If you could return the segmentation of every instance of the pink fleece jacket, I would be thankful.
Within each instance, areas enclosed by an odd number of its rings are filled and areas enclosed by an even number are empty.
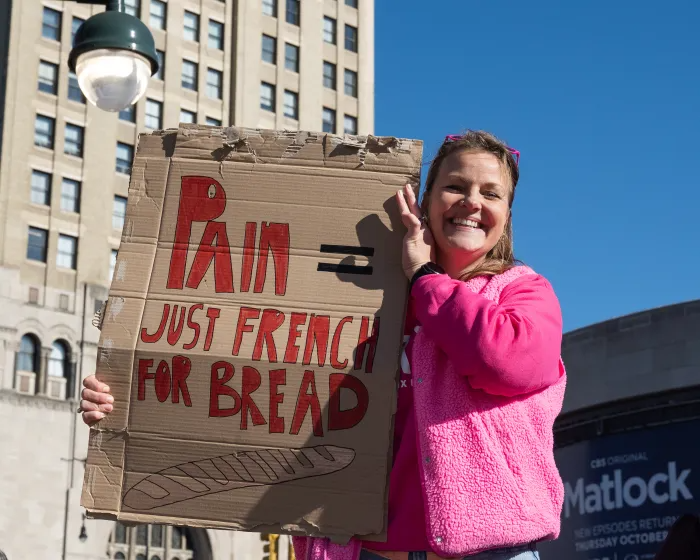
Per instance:
[[[560,356],[562,321],[558,301],[549,283],[527,267],[516,267],[498,276],[476,278],[464,283],[442,275],[426,275],[415,284],[411,293],[421,328],[413,342],[411,365],[427,532],[432,549],[444,557],[461,557],[492,549],[558,537],[564,489],[553,458],[553,424],[562,407],[565,385],[565,371]],[[297,560],[357,560],[361,547],[360,540],[353,540],[347,545],[335,545],[326,539],[296,537],[294,543]]]

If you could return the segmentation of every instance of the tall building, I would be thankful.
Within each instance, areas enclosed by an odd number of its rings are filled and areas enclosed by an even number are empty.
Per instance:
[[[269,558],[271,548],[280,560],[288,558],[288,540],[254,534],[156,526],[126,527],[107,521],[84,520],[80,500],[88,431],[76,413],[81,378],[94,372],[99,334],[91,320],[107,296],[124,220],[130,168],[139,132],[176,126],[178,122],[368,134],[373,130],[374,39],[374,0],[123,0],[126,11],[141,18],[153,30],[162,68],[152,77],[145,97],[130,109],[115,115],[86,104],[67,62],[73,36],[81,23],[103,7],[52,0],[5,0],[0,3],[0,335],[0,549],[9,560],[30,559],[217,560]]]

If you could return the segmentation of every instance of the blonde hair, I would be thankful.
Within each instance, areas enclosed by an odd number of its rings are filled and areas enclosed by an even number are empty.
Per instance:
[[[426,187],[421,205],[423,215],[428,216],[430,194],[442,164],[447,157],[457,152],[464,151],[481,152],[493,154],[499,160],[511,183],[508,200],[509,213],[503,234],[496,244],[487,254],[483,262],[472,270],[467,271],[460,276],[460,280],[466,281],[481,275],[496,275],[504,272],[518,264],[514,256],[511,208],[514,200],[515,190],[519,177],[519,169],[516,161],[507,145],[492,134],[484,131],[469,131],[461,137],[454,139],[447,139],[439,149],[429,168],[426,181]]]

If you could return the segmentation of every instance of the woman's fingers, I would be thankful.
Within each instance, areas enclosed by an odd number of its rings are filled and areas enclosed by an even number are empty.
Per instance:
[[[101,382],[97,380],[96,376],[94,374],[87,377],[83,380],[83,386],[87,389],[95,392],[104,393],[109,393],[110,389],[106,384]]]
[[[98,392],[87,388],[84,388],[81,395],[84,400],[90,401],[97,404],[104,404],[108,403],[110,404],[114,402],[114,399],[111,394],[102,392]]]
[[[409,210],[420,220],[422,216],[422,213],[417,203],[415,192],[409,184],[404,187],[408,204]]]
[[[413,213],[409,207],[409,203],[406,198],[406,194],[405,189],[397,192],[396,197],[403,223],[408,230],[410,234],[414,235],[417,233],[421,226],[420,218]]]
[[[90,425],[95,423],[104,418],[105,414],[101,412],[93,411],[83,412],[82,417],[85,424]]]

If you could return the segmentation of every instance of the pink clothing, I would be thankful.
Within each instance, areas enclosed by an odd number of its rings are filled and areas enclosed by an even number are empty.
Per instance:
[[[563,502],[563,486],[553,458],[553,423],[561,408],[565,386],[565,371],[560,355],[562,320],[558,302],[549,282],[526,267],[516,267],[495,277],[480,277],[464,283],[440,274],[422,277],[414,286],[411,294],[420,329],[412,343],[410,358],[413,382],[415,422],[427,537],[431,549],[443,556],[465,556],[491,549],[556,538],[560,529],[559,519]],[[298,560],[357,560],[362,542],[353,539],[347,546],[334,545],[324,538],[294,538],[294,544]]]
[[[394,438],[393,461],[389,484],[387,542],[366,542],[363,546],[378,551],[422,551],[430,549],[426,528],[422,486],[420,476],[413,390],[414,381],[411,371],[410,356],[415,336],[416,318],[413,311],[414,301],[410,299],[405,323],[404,350],[401,360],[401,373],[398,390],[398,400],[394,423]]]

